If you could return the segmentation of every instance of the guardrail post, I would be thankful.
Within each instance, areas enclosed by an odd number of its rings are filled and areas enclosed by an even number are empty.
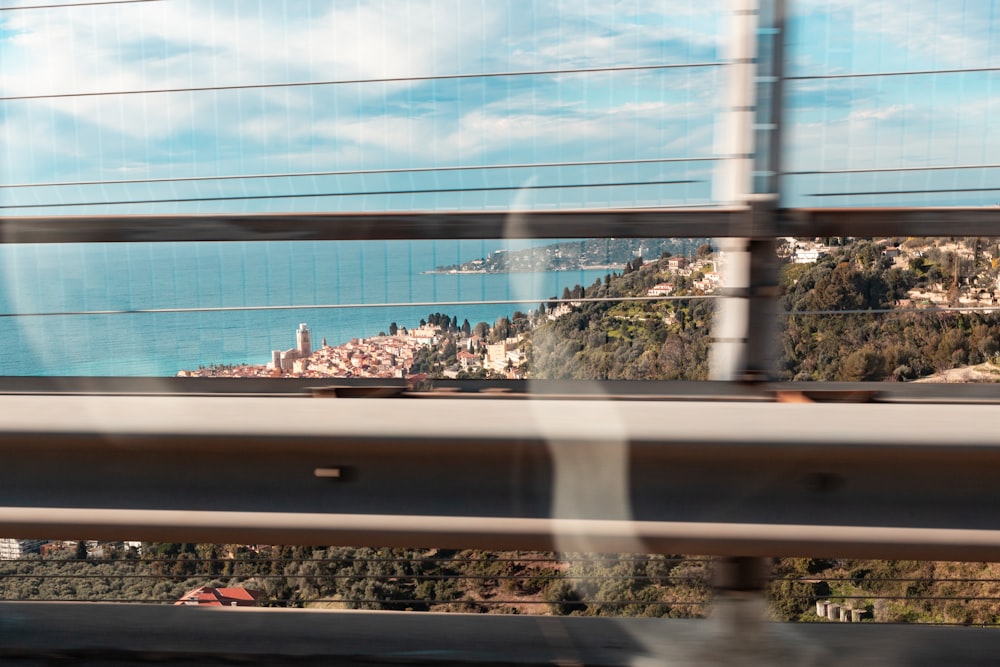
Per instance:
[[[773,379],[775,368],[775,342],[778,290],[776,249],[777,219],[780,168],[784,24],[784,0],[733,0],[728,53],[728,99],[719,117],[718,134],[719,152],[723,157],[716,175],[715,198],[724,203],[749,205],[748,219],[735,230],[732,238],[715,239],[722,253],[721,267],[726,295],[718,301],[714,322],[710,377],[715,380],[765,381]]]
[[[788,659],[788,648],[781,639],[774,636],[765,621],[767,604],[764,594],[769,572],[768,561],[762,558],[750,557],[733,557],[719,560],[716,564],[712,582],[715,592],[709,623],[713,624],[711,639],[693,659],[692,664],[723,665],[736,664],[749,665],[800,664]]]

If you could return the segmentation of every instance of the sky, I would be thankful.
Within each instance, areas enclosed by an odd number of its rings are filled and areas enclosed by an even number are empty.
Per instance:
[[[0,215],[190,213],[696,206],[713,204],[713,177],[725,151],[717,130],[725,101],[728,0],[421,0],[171,0],[17,10],[16,6],[73,3],[0,0],[0,186]],[[1000,0],[790,0],[786,98],[783,203],[791,206],[924,205],[993,205],[1000,200],[1000,168],[844,174],[795,174],[808,171],[990,165],[1000,158]],[[816,79],[834,75],[964,69],[976,72]],[[220,180],[113,183],[124,179],[181,179],[190,177],[242,177]],[[14,97],[163,90],[175,91],[10,100]],[[93,185],[8,187],[12,185],[83,182]],[[191,91],[185,89],[261,85],[270,87]],[[550,165],[454,170],[497,165]]]

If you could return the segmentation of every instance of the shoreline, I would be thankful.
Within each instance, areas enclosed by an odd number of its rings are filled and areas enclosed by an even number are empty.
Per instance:
[[[585,265],[577,267],[567,268],[554,268],[542,271],[534,269],[493,270],[479,269],[463,269],[429,270],[421,271],[419,275],[469,275],[486,274],[490,275],[509,274],[542,273],[555,273],[581,271],[612,270],[620,270],[624,269],[624,265]]]

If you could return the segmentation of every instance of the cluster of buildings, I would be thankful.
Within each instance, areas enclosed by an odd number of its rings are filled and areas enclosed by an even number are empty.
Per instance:
[[[355,377],[378,378],[404,378],[409,372],[417,350],[421,347],[438,342],[438,337],[433,330],[422,328],[393,336],[381,336],[360,339],[356,338],[347,343],[336,347],[324,346],[292,369],[294,373],[303,377]]]
[[[272,369],[279,369],[285,372],[302,372],[312,352],[311,343],[311,334],[306,323],[300,323],[296,333],[296,347],[283,351],[273,349],[271,361],[268,367]]]
[[[965,277],[957,284],[950,285],[938,282],[908,290],[907,298],[899,300],[897,307],[934,307],[955,306],[971,308],[997,306],[1000,302],[1000,278],[992,278],[981,273]],[[784,240],[778,254],[792,263],[801,264],[815,263],[834,250],[817,239],[798,239],[789,237]],[[906,269],[911,261],[925,255],[922,250],[900,245],[889,239],[877,240],[884,258],[891,259],[896,267]],[[974,258],[974,252],[960,243],[949,242],[937,244],[939,251],[949,252],[955,257],[971,262]],[[997,269],[1000,263],[987,252],[983,256],[991,260],[990,269]]]
[[[328,346],[324,338],[320,349],[312,350],[311,333],[306,323],[301,323],[296,331],[296,346],[287,350],[273,350],[268,365],[211,366],[192,371],[185,370],[178,373],[178,377],[285,377],[326,378],[330,377],[371,378],[409,378],[415,357],[420,349],[429,346],[440,346],[444,341],[444,335],[439,327],[427,324],[411,329],[401,327],[396,334],[354,339],[342,345]],[[527,359],[520,349],[521,335],[490,344],[480,336],[452,332],[457,347],[455,367],[444,371],[446,376],[481,368],[519,378],[518,370]],[[562,306],[567,313],[570,309],[569,305]]]
[[[953,307],[974,308],[978,307],[991,308],[1000,304],[1000,289],[971,288],[967,286],[960,287],[957,297],[940,282],[925,289],[917,288],[912,289],[907,292],[907,299],[902,299],[898,302],[897,307]]]
[[[832,248],[819,238],[809,239],[802,239],[791,237],[784,237],[778,251],[779,256],[795,264],[804,264],[815,263],[832,252]],[[901,248],[884,240],[881,244],[883,248],[883,254],[891,260],[901,256],[902,252]],[[838,242],[844,242],[841,237]]]
[[[493,344],[485,345],[485,354],[481,359],[479,366],[497,373],[506,375],[508,379],[520,379],[524,376],[520,369],[526,360],[526,356],[520,345],[523,335],[518,335]],[[463,370],[468,370],[476,366],[463,366]]]
[[[783,244],[779,250],[779,256],[787,257],[792,263],[801,264],[815,263],[830,252],[830,248],[824,244],[814,240],[797,239],[792,237],[783,238]]]
[[[716,252],[713,257],[702,257],[691,259],[681,256],[674,256],[667,259],[667,267],[675,276],[688,278],[694,277],[690,284],[692,288],[703,294],[713,293],[719,287],[721,280],[721,275],[717,268],[722,260],[722,252]],[[648,289],[646,296],[671,296],[677,287],[674,282],[661,282]]]
[[[422,347],[442,345],[444,336],[439,328],[429,324],[413,329],[401,328],[396,335],[356,339],[336,347],[324,346],[302,361],[301,365],[295,367],[293,372],[304,377],[333,377],[400,378],[408,377],[416,354]],[[461,332],[450,334],[456,338],[456,354],[457,368],[443,371],[446,376],[482,368],[498,372],[507,372],[520,367],[526,359],[519,347],[521,336],[512,337],[496,343],[488,343],[477,335],[464,336]]]
[[[78,541],[58,541],[31,539],[0,538],[0,560],[18,560],[33,554],[45,556],[55,552],[77,549]],[[110,545],[91,540],[84,542],[88,557],[105,558],[105,548]],[[141,541],[126,541],[119,544],[125,549],[135,549],[137,553],[141,553]]]

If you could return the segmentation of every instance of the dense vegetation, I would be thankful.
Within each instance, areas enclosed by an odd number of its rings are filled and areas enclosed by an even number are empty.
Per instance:
[[[704,615],[710,596],[710,561],[696,557],[535,553],[326,547],[250,547],[233,545],[146,543],[141,556],[112,549],[105,560],[88,559],[80,549],[0,563],[0,600],[88,600],[169,603],[198,586],[243,587],[261,591],[264,606],[469,612],[473,613],[693,617]],[[774,619],[790,621],[817,621],[815,601],[828,600],[866,610],[864,619],[880,622],[911,622],[977,624],[999,624],[1000,564],[783,558],[775,561],[769,596]]]
[[[398,610],[653,616],[689,617],[701,614],[707,595],[705,562],[658,556],[607,555],[602,557],[569,555],[561,559],[554,554],[328,547],[248,547],[234,545],[147,543],[141,556],[112,551],[109,559],[87,559],[85,550],[67,550],[42,558],[34,555],[19,561],[0,561],[0,600],[68,600],[173,602],[187,591],[200,586],[243,587],[262,591],[265,606],[321,607]]]
[[[985,280],[985,275],[932,248],[906,268],[895,266],[873,242],[861,241],[842,247],[814,264],[786,264],[780,274],[781,308],[792,314],[783,320],[777,345],[779,379],[803,381],[906,381],[958,366],[1000,360],[1000,314],[979,312],[945,312],[928,308],[919,312],[856,312],[892,310],[910,289],[947,285],[957,294],[959,282],[972,283]],[[579,304],[571,313],[533,329],[530,339],[530,374],[542,378],[629,379],[706,379],[712,304],[704,299],[687,301],[605,302]],[[671,280],[675,295],[698,295],[693,286],[697,276],[683,277],[669,272],[663,259],[639,265],[622,275],[613,275],[585,289],[577,287],[566,299],[578,294],[597,297],[640,296],[660,281]]]
[[[940,623],[974,625],[995,625],[1000,623],[1000,609],[995,601],[1000,595],[1000,565],[992,563],[966,563],[910,561],[833,560],[786,558],[776,561],[774,573],[777,582],[771,589],[772,614],[779,620],[796,621],[815,621],[815,600],[828,600],[867,610],[866,620],[882,622]]]
[[[965,364],[977,364],[995,359],[1000,351],[1000,317],[994,313],[970,312],[942,312],[929,309],[916,313],[803,314],[790,317],[780,339],[779,371],[783,379],[806,380],[909,380]],[[906,269],[893,266],[872,242],[857,242],[813,264],[787,264],[782,272],[783,306],[788,312],[844,311],[892,309],[910,288],[946,284],[956,291],[959,276],[950,272],[948,258],[932,259],[933,253],[914,262]]]
[[[532,377],[550,379],[566,378],[583,379],[705,379],[707,375],[709,333],[712,305],[708,300],[677,301],[586,302],[574,307],[571,313],[544,323],[532,331],[529,342],[529,372]],[[621,275],[609,275],[585,289],[578,286],[563,298],[644,296],[650,288],[671,276],[678,294],[693,294],[690,278],[669,275],[666,258],[645,264],[637,257]]]

